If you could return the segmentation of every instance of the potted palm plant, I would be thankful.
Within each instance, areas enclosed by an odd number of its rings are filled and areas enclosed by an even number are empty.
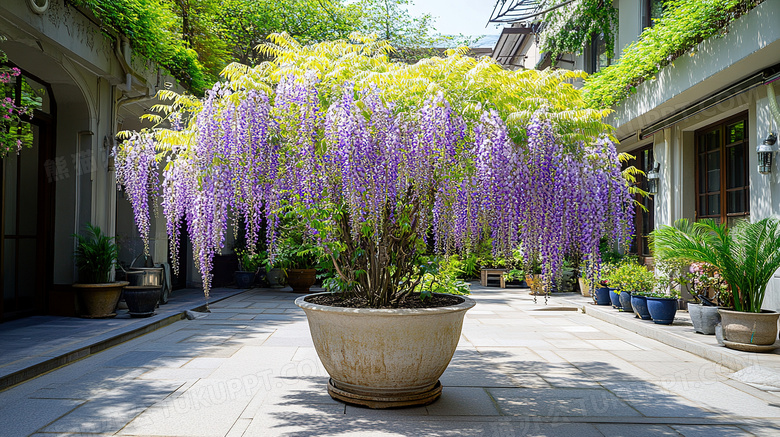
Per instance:
[[[679,220],[672,226],[663,226],[652,233],[654,250],[658,258],[682,259],[694,262],[703,262],[715,267],[729,286],[734,309],[719,309],[722,321],[724,342],[727,347],[747,351],[764,351],[773,349],[778,336],[778,312],[761,309],[768,282],[780,266],[780,220],[768,218],[756,222],[740,221],[732,228],[709,219],[694,223],[684,219]]]
[[[116,316],[115,309],[121,295],[123,288],[129,284],[127,281],[111,281],[112,272],[118,255],[118,250],[113,238],[104,235],[99,227],[87,224],[87,235],[74,235],[79,241],[74,255],[79,277],[79,282],[74,284],[79,304],[80,316],[87,318],[108,318]]]

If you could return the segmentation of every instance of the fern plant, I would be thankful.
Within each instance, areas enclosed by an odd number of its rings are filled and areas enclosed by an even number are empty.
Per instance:
[[[78,241],[78,246],[75,252],[76,263],[78,270],[81,283],[91,284],[106,283],[110,282],[110,276],[112,268],[117,259],[118,253],[118,248],[111,237],[104,235],[99,227],[87,223],[87,236],[74,234]]]
[[[673,226],[664,226],[651,233],[651,242],[655,256],[661,259],[680,259],[695,262],[704,262],[717,268],[724,279],[731,287],[730,292],[733,298],[734,306],[736,311],[759,313],[764,299],[767,284],[776,270],[780,267],[780,219],[767,218],[754,223],[742,221],[730,229],[724,224],[719,224],[711,219],[705,219],[700,222],[692,223],[686,219],[677,220]]]

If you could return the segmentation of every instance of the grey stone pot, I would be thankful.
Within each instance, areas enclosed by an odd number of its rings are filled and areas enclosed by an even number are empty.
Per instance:
[[[715,328],[718,323],[720,323],[720,315],[718,311],[718,307],[712,306],[705,306],[701,304],[688,303],[688,309],[695,332],[707,335],[711,335],[715,334]]]
[[[631,292],[623,290],[618,297],[622,307],[621,311],[626,312],[634,312],[631,303]]]

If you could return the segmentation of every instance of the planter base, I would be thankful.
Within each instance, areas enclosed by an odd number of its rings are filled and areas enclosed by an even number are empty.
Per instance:
[[[99,315],[91,315],[83,314],[79,315],[80,318],[97,319],[111,318],[116,317],[117,313],[113,312],[112,313]]]
[[[732,349],[749,352],[768,352],[780,347],[780,342],[777,342],[771,345],[760,345],[744,343],[734,342],[726,340],[723,340],[724,345],[729,348]]]
[[[377,392],[369,394],[357,393],[347,390],[342,383],[341,385],[329,377],[328,386],[328,392],[333,399],[352,404],[363,406],[374,409],[382,409],[415,406],[421,406],[431,404],[441,396],[442,384],[438,381],[430,388],[421,392],[393,393],[384,394]]]

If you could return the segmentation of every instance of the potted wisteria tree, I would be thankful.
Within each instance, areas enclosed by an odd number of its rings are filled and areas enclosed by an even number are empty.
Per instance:
[[[205,289],[208,295],[212,258],[222,245],[229,220],[239,217],[247,226],[247,247],[253,247],[264,221],[270,257],[277,253],[281,214],[296,214],[306,225],[304,239],[321,247],[338,274],[326,284],[329,292],[300,297],[295,303],[306,311],[317,353],[330,376],[328,391],[336,399],[377,408],[425,404],[436,400],[442,390],[438,380],[456,349],[465,312],[475,304],[469,297],[425,293],[420,284],[425,271],[419,263],[426,246],[443,253],[468,250],[490,237],[495,254],[509,255],[519,246],[525,261],[538,263],[547,287],[555,280],[567,254],[578,253],[596,273],[599,262],[599,239],[606,235],[625,244],[631,237],[632,204],[603,112],[586,109],[577,90],[566,82],[581,72],[506,71],[488,58],[477,60],[457,51],[410,65],[389,62],[390,46],[367,36],[303,47],[285,35],[273,35],[265,50],[272,60],[252,68],[235,64],[225,69],[226,82],[217,84],[200,100],[162,91],[172,105],[158,108],[163,115],[149,115],[158,127],[129,135],[116,152],[119,179],[129,192],[142,236],[148,235],[148,186],[156,186],[156,163],[164,161],[162,195],[172,254],[178,252],[178,224],[185,220]]]

